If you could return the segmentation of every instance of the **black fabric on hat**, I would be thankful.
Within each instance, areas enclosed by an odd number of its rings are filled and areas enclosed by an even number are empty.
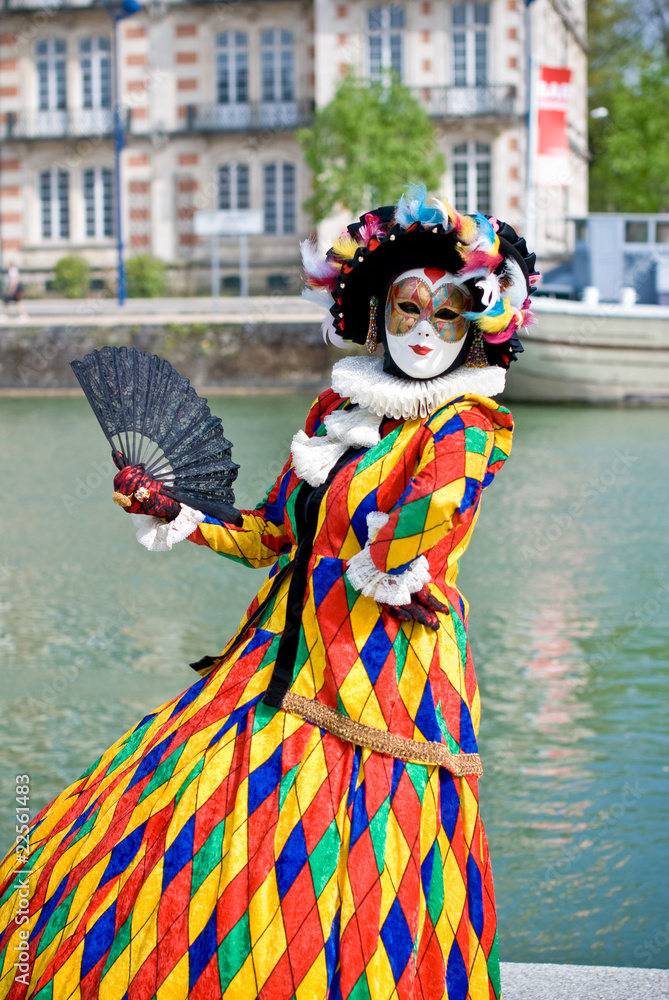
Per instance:
[[[350,274],[341,276],[340,281],[346,287],[334,289],[335,303],[331,310],[335,319],[340,319],[339,313],[343,312],[345,325],[341,335],[345,338],[361,345],[365,343],[368,330],[370,297],[375,296],[379,299],[379,323],[382,319],[382,305],[385,301],[386,290],[397,276],[407,270],[424,267],[437,267],[451,273],[457,273],[464,264],[455,247],[455,235],[441,231],[436,233],[419,229],[409,232],[396,227],[389,232],[395,239],[387,238],[373,251],[364,251],[357,255],[363,257],[362,263],[356,259]]]

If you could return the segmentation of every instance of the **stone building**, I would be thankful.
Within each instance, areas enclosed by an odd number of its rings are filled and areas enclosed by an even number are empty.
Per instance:
[[[375,0],[233,0],[225,2],[154,0],[118,25],[119,84],[126,125],[126,143],[121,162],[123,232],[127,254],[152,253],[168,261],[174,290],[206,291],[209,245],[194,233],[193,214],[197,208],[263,208],[266,235],[251,238],[252,291],[280,291],[296,287],[298,268],[297,241],[314,229],[302,206],[311,182],[293,129],[309,123],[314,107],[328,103],[346,67],[373,79],[393,69],[414,92],[435,123],[447,164],[441,192],[461,209],[495,214],[523,230],[530,225],[543,258],[560,258],[571,246],[569,218],[587,212],[587,129],[584,0],[536,0],[528,7],[519,0],[455,3],[450,0],[407,0],[383,7]],[[113,282],[115,262],[115,190],[113,132],[113,27],[101,3],[5,0],[0,15],[0,217],[3,263],[15,260],[34,289],[43,288],[58,257],[72,253],[86,255],[99,281]],[[568,67],[572,72],[569,124],[569,176],[566,186],[536,189],[527,198],[527,46],[530,18],[534,64]],[[221,240],[223,290],[237,289],[235,241]],[[337,227],[337,219],[321,224],[318,236],[325,241]]]

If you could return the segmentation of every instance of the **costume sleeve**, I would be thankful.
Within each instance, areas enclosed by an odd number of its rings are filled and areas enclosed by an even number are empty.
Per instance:
[[[254,510],[241,511],[244,523],[239,527],[225,523],[183,506],[180,514],[174,521],[166,523],[157,518],[140,515],[132,515],[136,525],[138,541],[151,551],[165,551],[171,549],[175,543],[187,539],[254,568],[269,566],[277,560],[280,554],[291,546],[285,513],[286,501],[294,480],[292,476],[292,459],[290,455],[279,476],[261,504]],[[333,390],[325,390],[311,407],[305,426],[306,433],[309,437],[316,433],[324,416],[342,400]]]
[[[430,577],[426,554],[438,544],[444,555],[454,549],[467,532],[475,515],[481,492],[490,483],[510,452],[512,425],[510,413],[502,408],[494,411],[464,400],[456,414],[444,420],[437,413],[424,427],[425,438],[415,471],[400,499],[388,514],[378,512],[368,515],[369,539],[364,549],[349,561],[348,578],[353,585],[367,595],[388,603],[405,603]]]
[[[291,547],[284,521],[283,510],[286,491],[291,474],[291,461],[290,456],[279,477],[258,508],[252,511],[241,511],[243,523],[239,528],[206,516],[188,537],[193,542],[210,548],[222,555],[256,568],[271,565],[286,548]]]

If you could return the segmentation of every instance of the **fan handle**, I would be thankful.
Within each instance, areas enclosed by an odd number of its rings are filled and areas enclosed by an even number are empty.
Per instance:
[[[243,527],[243,517],[240,511],[230,504],[224,502],[202,498],[178,490],[168,489],[163,486],[160,492],[164,495],[214,518],[237,527]]]

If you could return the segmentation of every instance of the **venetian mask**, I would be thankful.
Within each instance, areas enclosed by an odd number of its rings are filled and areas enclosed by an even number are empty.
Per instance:
[[[452,274],[435,268],[422,268],[407,271],[397,277],[388,291],[385,319],[387,349],[393,361],[405,374],[416,379],[430,379],[446,372],[456,360],[462,349],[469,323],[461,314],[473,308],[473,299],[467,288]]]

